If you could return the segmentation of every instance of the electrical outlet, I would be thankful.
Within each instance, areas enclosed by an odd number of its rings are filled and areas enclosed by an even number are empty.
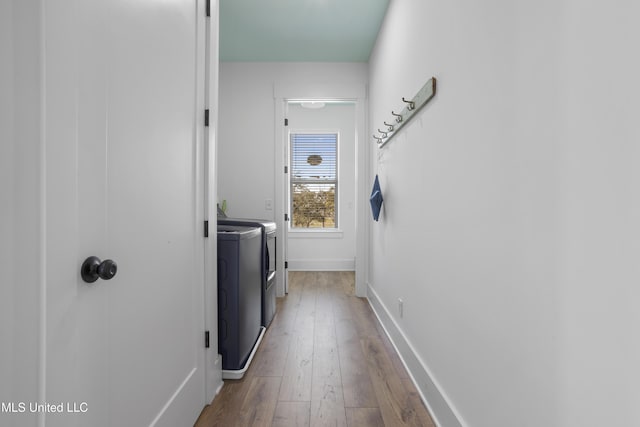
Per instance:
[[[400,298],[398,298],[398,306],[399,314],[400,318],[403,318],[403,300]]]
[[[265,210],[272,210],[273,208],[273,203],[272,199],[266,199],[265,202]]]

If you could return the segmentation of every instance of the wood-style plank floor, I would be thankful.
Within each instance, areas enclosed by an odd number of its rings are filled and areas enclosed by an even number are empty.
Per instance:
[[[350,272],[290,272],[289,295],[278,300],[278,310],[248,371],[242,380],[226,380],[220,394],[203,411],[196,423],[195,427],[234,426],[314,427],[319,426],[435,426],[401,362],[366,300],[354,296],[354,274]]]

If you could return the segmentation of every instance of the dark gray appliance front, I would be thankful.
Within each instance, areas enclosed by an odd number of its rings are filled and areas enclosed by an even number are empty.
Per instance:
[[[276,270],[276,225],[274,221],[259,219],[233,218],[222,217],[218,216],[218,225],[261,227],[262,233],[262,253],[261,257],[262,293],[261,322],[262,326],[268,327],[276,314],[276,288],[275,284]]]
[[[262,245],[262,229],[258,227],[229,226],[219,225],[217,234],[218,240],[218,318],[219,328],[218,339],[219,351],[222,356],[222,366],[224,370],[238,370],[242,369],[260,333],[261,325],[262,273],[261,269]]]

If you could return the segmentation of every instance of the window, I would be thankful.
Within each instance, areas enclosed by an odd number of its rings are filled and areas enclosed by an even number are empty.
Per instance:
[[[337,228],[336,202],[337,188],[337,151],[338,133],[291,133],[290,137],[291,169],[290,178],[291,220],[292,228],[316,229]]]

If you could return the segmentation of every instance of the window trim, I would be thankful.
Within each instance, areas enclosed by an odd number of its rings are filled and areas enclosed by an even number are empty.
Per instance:
[[[341,135],[339,129],[323,129],[319,130],[309,129],[290,129],[288,137],[288,153],[287,160],[289,173],[287,177],[288,181],[289,204],[290,219],[288,226],[289,232],[298,233],[330,233],[341,234],[342,230],[339,227],[339,184],[340,178],[339,174],[340,142]],[[294,226],[293,191],[293,185],[297,182],[293,178],[293,169],[292,165],[293,149],[293,143],[292,139],[293,135],[330,135],[336,135],[335,180],[327,180],[317,182],[323,184],[334,184],[335,188],[334,195],[334,227],[328,228],[319,227],[311,228]]]

